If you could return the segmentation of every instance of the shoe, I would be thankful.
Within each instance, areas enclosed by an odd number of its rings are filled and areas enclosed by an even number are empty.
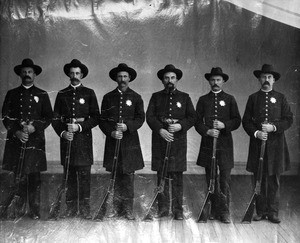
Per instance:
[[[129,220],[135,220],[135,218],[132,212],[130,211],[126,211],[125,216],[126,219]]]
[[[278,224],[282,221],[275,215],[269,215],[268,218],[269,221],[276,224]]]
[[[253,221],[260,221],[267,218],[266,215],[257,214],[257,216],[256,214],[253,218]]]
[[[40,217],[39,213],[31,212],[32,213],[28,213],[30,214],[28,215],[31,219],[36,220],[40,219]]]
[[[184,218],[183,213],[181,212],[175,212],[174,217],[175,220],[183,220]]]
[[[158,218],[167,217],[169,216],[169,212],[167,211],[161,211],[163,212],[158,212],[158,214],[154,217]]]
[[[230,216],[227,214],[223,215],[221,215],[220,219],[222,223],[228,224],[231,223]]]

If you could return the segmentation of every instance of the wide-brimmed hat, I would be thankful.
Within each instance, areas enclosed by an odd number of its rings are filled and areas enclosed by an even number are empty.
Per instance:
[[[253,71],[253,75],[254,74],[256,78],[259,78],[262,73],[268,74],[272,74],[274,77],[275,81],[277,81],[280,77],[281,75],[277,72],[275,72],[273,66],[269,64],[263,64],[262,68],[260,69],[262,70],[257,70]]]
[[[79,67],[81,69],[81,73],[83,74],[82,78],[85,78],[87,75],[88,74],[88,70],[87,66],[86,66],[78,60],[76,59],[74,59],[70,62],[72,63],[65,64],[63,69],[65,74],[68,76],[69,76],[70,68],[74,68]]]
[[[163,80],[164,74],[168,72],[173,72],[175,73],[178,80],[180,80],[182,78],[183,74],[181,70],[176,68],[175,67],[175,66],[171,64],[167,64],[169,65],[166,65],[164,69],[159,70],[157,73],[157,77],[161,80]]]
[[[137,74],[135,70],[133,68],[129,67],[128,66],[128,65],[124,63],[120,63],[119,65],[111,70],[110,69],[109,76],[112,80],[117,81],[117,75],[118,73],[123,71],[128,72],[128,73],[130,76],[130,82],[134,80],[137,76]]]
[[[38,75],[42,72],[42,68],[39,66],[34,64],[32,60],[28,58],[27,58],[23,60],[21,65],[18,65],[14,67],[14,72],[18,75],[20,75],[22,68],[27,67],[33,68],[34,71],[36,75]]]
[[[205,75],[204,75],[207,80],[209,81],[212,75],[213,76],[222,76],[224,80],[225,83],[229,78],[229,76],[227,74],[223,73],[222,69],[219,67],[214,67],[212,68],[210,73],[205,73]]]

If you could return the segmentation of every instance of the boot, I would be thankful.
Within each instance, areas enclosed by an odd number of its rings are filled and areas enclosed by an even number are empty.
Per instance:
[[[68,201],[66,202],[67,208],[65,216],[66,218],[75,217],[77,213],[77,208],[76,201]]]
[[[90,199],[84,199],[80,201],[80,216],[84,219],[92,219],[92,217],[90,213]]]

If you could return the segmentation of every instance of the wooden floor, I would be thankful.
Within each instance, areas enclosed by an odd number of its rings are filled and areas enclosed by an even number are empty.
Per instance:
[[[241,224],[241,219],[251,194],[251,176],[232,176],[232,183],[231,224],[223,224],[218,221],[210,221],[206,223],[196,223],[195,219],[198,214],[204,198],[206,188],[203,175],[184,175],[184,211],[185,221],[176,221],[170,218],[164,218],[150,222],[145,222],[141,220],[144,214],[153,194],[155,175],[136,175],[135,186],[135,201],[134,210],[137,220],[131,222],[124,219],[107,219],[102,222],[97,222],[78,219],[63,219],[56,221],[47,221],[49,206],[54,199],[57,187],[62,179],[60,174],[51,175],[46,173],[42,178],[42,195],[41,220],[35,221],[25,217],[16,221],[0,221],[0,242],[95,242],[109,242],[113,243],[134,242],[150,243],[155,242],[184,242],[188,243],[195,242],[263,242],[280,242],[295,243],[300,242],[300,179],[295,176],[286,176],[281,178],[281,192],[280,217],[282,221],[278,226],[267,221],[255,222],[251,224]],[[109,174],[92,175],[92,191],[91,206],[93,214],[101,201],[103,193],[106,190]],[[1,187],[1,201],[6,197],[10,180],[3,173],[0,179]]]

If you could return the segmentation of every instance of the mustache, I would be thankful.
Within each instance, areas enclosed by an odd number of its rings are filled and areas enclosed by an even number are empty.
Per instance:
[[[31,77],[27,75],[23,77],[23,80],[27,79],[31,79]]]
[[[70,81],[81,81],[79,79],[75,78],[70,78]]]
[[[124,81],[120,81],[119,84],[124,84],[125,86],[126,82]]]
[[[263,87],[265,85],[269,85],[270,87],[270,83],[267,81],[266,80],[263,84]]]
[[[215,88],[216,87],[220,87],[216,84],[215,84],[211,87]]]

